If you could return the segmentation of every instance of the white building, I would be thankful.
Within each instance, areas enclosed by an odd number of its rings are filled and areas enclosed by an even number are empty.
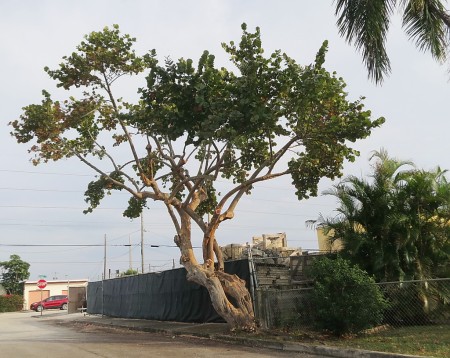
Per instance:
[[[39,289],[37,286],[38,280],[33,280],[25,281],[24,286],[24,310],[28,310],[31,303],[40,301],[48,297],[56,295],[69,295],[69,288],[82,287],[87,287],[88,279],[80,279],[78,280],[51,280],[47,281],[47,286],[43,289]]]

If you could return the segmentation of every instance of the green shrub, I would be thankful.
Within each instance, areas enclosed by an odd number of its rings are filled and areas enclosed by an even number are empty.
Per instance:
[[[380,323],[383,317],[383,312],[387,305],[380,290],[375,284],[374,280],[364,271],[341,258],[334,260],[324,258],[315,261],[311,268],[311,274],[314,281],[314,286],[312,292],[312,302],[314,302],[314,321],[318,328],[330,331],[337,335],[356,333],[374,326]]]
[[[0,312],[14,312],[22,310],[23,306],[23,297],[20,295],[4,295],[0,296]]]

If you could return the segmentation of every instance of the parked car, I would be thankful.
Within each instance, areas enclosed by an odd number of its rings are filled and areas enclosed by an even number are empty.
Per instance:
[[[68,296],[66,295],[54,295],[56,296],[51,296],[41,301],[32,303],[29,308],[38,312],[42,311],[44,309],[59,309],[66,310],[68,306]]]

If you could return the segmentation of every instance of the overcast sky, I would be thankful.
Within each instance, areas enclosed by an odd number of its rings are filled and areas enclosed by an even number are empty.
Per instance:
[[[88,215],[81,214],[85,206],[83,192],[94,173],[74,159],[33,167],[29,161],[27,146],[17,144],[9,134],[8,122],[19,117],[23,106],[41,101],[41,89],[47,89],[61,100],[64,93],[57,89],[42,69],[46,66],[55,68],[63,56],[72,53],[85,34],[119,23],[121,31],[137,38],[137,51],[142,53],[155,48],[161,61],[165,56],[197,59],[205,49],[215,54],[218,64],[227,66],[227,59],[220,42],[238,41],[241,35],[240,23],[246,22],[251,32],[258,25],[261,29],[263,45],[267,52],[280,49],[301,64],[310,64],[324,39],[330,41],[325,67],[330,71],[335,71],[346,80],[350,99],[366,96],[366,107],[372,110],[374,117],[384,116],[387,122],[369,138],[355,144],[361,155],[355,163],[346,164],[344,174],[367,175],[370,170],[368,159],[372,151],[385,147],[391,156],[414,161],[420,168],[431,169],[439,165],[445,169],[450,168],[449,143],[450,124],[448,107],[450,96],[448,66],[440,66],[427,54],[419,52],[402,31],[400,17],[393,18],[387,44],[393,72],[380,87],[369,81],[359,54],[338,35],[331,1],[258,1],[254,0],[140,1],[111,0],[45,1],[0,1],[0,69],[1,73],[0,140],[1,145],[0,188],[0,261],[7,260],[11,254],[17,254],[31,265],[31,280],[45,274],[48,279],[99,279],[103,271],[103,236],[107,236],[107,269],[124,271],[129,267],[130,255],[128,243],[132,243],[131,258],[133,268],[140,268],[140,221],[123,218],[121,213],[128,198],[121,194],[107,199],[95,213]],[[260,184],[251,197],[244,198],[237,210],[235,219],[224,224],[216,235],[220,244],[251,242],[251,237],[267,233],[286,232],[289,246],[312,250],[318,248],[315,232],[305,226],[305,220],[317,218],[319,214],[332,215],[336,204],[331,197],[320,197],[301,202],[297,201],[287,179]],[[161,206],[154,206],[144,214],[145,269],[153,271],[171,268],[173,260],[178,268],[179,255],[176,248],[150,245],[171,245],[174,232]],[[136,89],[145,83],[137,80],[123,95],[129,98],[136,98]],[[26,247],[10,245],[56,245],[100,245],[63,247],[41,246]],[[321,191],[331,187],[331,181],[322,181]],[[202,238],[197,233],[193,244],[199,246]]]

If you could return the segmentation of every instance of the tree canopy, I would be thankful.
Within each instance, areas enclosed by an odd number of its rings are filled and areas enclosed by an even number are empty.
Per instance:
[[[21,260],[19,255],[12,254],[14,255],[10,255],[10,260],[6,261],[0,262],[0,267],[3,271],[2,276],[1,283],[8,293],[11,294],[23,295],[23,287],[21,282],[27,280],[30,275],[29,271],[30,264],[26,262]]]
[[[56,70],[45,69],[58,86],[75,93],[62,101],[54,100],[48,91],[44,91],[42,103],[25,106],[20,119],[11,122],[14,136],[19,143],[32,143],[33,164],[75,157],[93,169],[99,176],[89,184],[85,194],[89,212],[96,208],[107,193],[117,190],[127,191],[130,195],[129,205],[123,213],[128,217],[136,217],[152,201],[163,203],[174,225],[175,241],[181,251],[181,261],[189,273],[187,278],[208,287],[215,310],[234,326],[248,326],[253,312],[247,289],[239,280],[223,273],[223,259],[215,234],[221,223],[234,217],[234,211],[240,199],[259,182],[290,175],[299,200],[316,194],[319,180],[324,177],[334,178],[341,175],[344,160],[354,160],[358,152],[350,146],[357,140],[368,137],[372,130],[383,123],[383,117],[372,121],[370,111],[364,109],[362,99],[348,101],[344,80],[323,67],[328,44],[321,45],[313,64],[303,66],[279,50],[265,56],[258,27],[254,33],[248,32],[245,23],[239,44],[232,42],[222,45],[235,71],[215,67],[215,57],[205,50],[195,66],[192,59],[166,60],[160,65],[154,50],[140,57],[133,50],[134,38],[121,34],[117,25],[89,34],[70,56],[63,57],[63,61]],[[120,78],[146,72],[146,86],[137,89],[141,96],[139,102],[131,103],[115,96],[114,87]],[[191,238],[192,222],[203,232],[203,265],[199,264],[193,253]],[[233,183],[233,188],[226,192],[217,191],[217,180],[223,178]],[[225,298],[225,294],[236,299],[237,305]],[[75,98],[80,89],[83,93],[80,99]],[[206,221],[205,213],[212,215]]]
[[[130,268],[125,271],[120,273],[120,277],[135,275],[139,274],[138,273],[138,271],[134,269],[132,269]]]

